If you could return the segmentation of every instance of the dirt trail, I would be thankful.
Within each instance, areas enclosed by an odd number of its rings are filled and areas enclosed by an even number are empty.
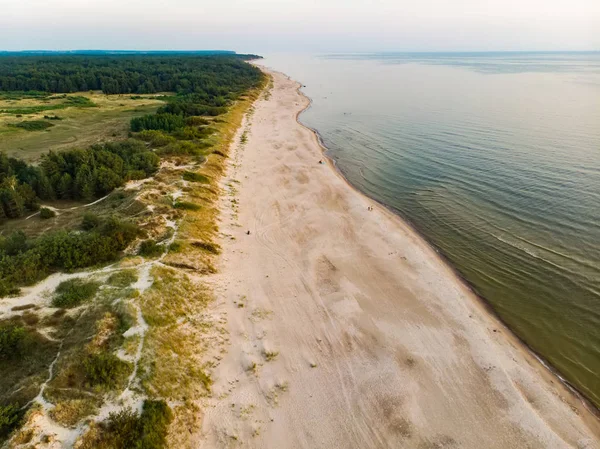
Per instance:
[[[226,316],[231,340],[226,347],[214,347],[211,354],[215,361],[213,391],[204,408],[203,433],[194,447],[207,448],[432,448],[599,448],[598,424],[585,407],[549,374],[482,306],[439,258],[406,224],[348,186],[329,165],[317,163],[323,156],[313,133],[297,123],[296,114],[308,105],[308,100],[297,92],[298,84],[275,72],[272,92],[259,100],[249,121],[239,130],[228,175],[223,184],[229,194],[223,198],[221,272],[212,279],[217,297],[211,311],[216,320]]]

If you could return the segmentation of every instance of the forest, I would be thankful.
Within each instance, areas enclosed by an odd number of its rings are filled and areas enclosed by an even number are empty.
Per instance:
[[[208,105],[222,106],[225,100],[233,98],[245,90],[254,86],[262,77],[259,70],[243,62],[258,56],[229,54],[207,56],[174,54],[154,55],[26,55],[0,54],[0,91],[33,91],[57,93],[68,93],[95,90],[100,90],[107,94],[148,94],[160,92],[170,92],[195,94],[193,101]]]
[[[58,93],[97,89],[109,94],[176,92],[176,96],[164,96],[166,103],[157,113],[133,119],[131,125],[131,132],[157,131],[161,141],[172,144],[163,150],[164,154],[194,154],[196,149],[207,146],[202,141],[211,131],[201,116],[214,117],[226,112],[226,106],[250,88],[257,86],[263,78],[261,72],[244,61],[257,56],[224,54],[212,55],[94,55],[16,56],[0,54],[0,91],[17,92],[27,95],[43,92]],[[86,149],[77,149],[43,154],[39,165],[30,165],[0,152],[0,221],[7,218],[19,218],[29,211],[37,211],[41,200],[69,199],[84,200],[100,197],[121,186],[127,181],[144,178],[153,174],[159,166],[159,157],[149,146],[157,141],[157,134],[149,140],[142,134],[138,138],[120,142],[99,144]],[[178,140],[187,141],[187,144],[174,144]]]

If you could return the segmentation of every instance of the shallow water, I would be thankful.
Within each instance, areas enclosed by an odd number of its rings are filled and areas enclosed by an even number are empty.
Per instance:
[[[263,63],[307,85],[302,90],[314,101],[310,109],[301,115],[301,122],[319,131],[331,156],[347,179],[362,191],[398,212],[435,245],[522,339],[560,371],[565,378],[600,406],[600,53],[529,53],[473,54],[445,54],[331,55],[327,56],[271,55]]]

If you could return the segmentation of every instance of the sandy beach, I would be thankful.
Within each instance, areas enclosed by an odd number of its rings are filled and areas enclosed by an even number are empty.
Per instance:
[[[208,313],[227,326],[229,341],[226,347],[215,346],[209,355],[214,358],[212,394],[205,403],[202,430],[193,447],[208,448],[460,448],[600,448],[600,427],[595,416],[521,345],[488,311],[427,243],[399,218],[350,187],[325,158],[314,133],[297,122],[297,116],[310,101],[298,92],[299,84],[278,73],[271,73],[274,82],[270,92],[260,98],[236,137],[227,174],[223,181],[222,215],[220,224],[222,253],[217,273],[211,280],[217,298]]]

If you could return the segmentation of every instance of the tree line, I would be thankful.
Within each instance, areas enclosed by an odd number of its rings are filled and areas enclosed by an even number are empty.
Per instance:
[[[150,176],[158,169],[160,158],[141,141],[130,139],[122,142],[113,142],[95,145],[87,149],[76,149],[59,152],[51,151],[43,155],[39,165],[32,165],[15,158],[10,158],[0,151],[0,219],[21,217],[28,211],[38,210],[40,200],[69,199],[90,200],[96,197],[100,197],[123,185],[128,180],[140,179]]]
[[[244,62],[257,56],[232,54],[207,56],[201,55],[9,55],[0,55],[0,91],[34,91],[58,93],[68,93],[93,90],[101,90],[107,94],[147,94],[161,92],[170,92],[196,94],[202,103],[217,106],[225,99],[230,98],[252,87],[261,80],[262,75],[258,69]]]

